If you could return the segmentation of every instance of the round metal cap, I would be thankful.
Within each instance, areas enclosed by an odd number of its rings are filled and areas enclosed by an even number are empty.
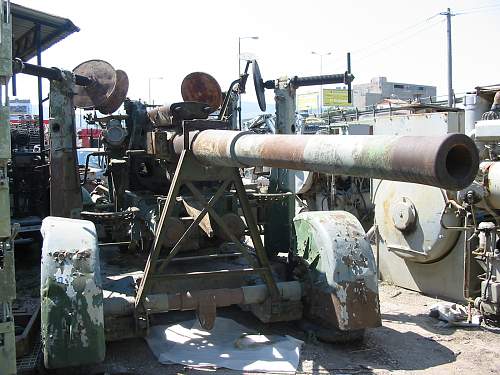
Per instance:
[[[264,81],[263,80],[260,71],[259,66],[256,60],[254,60],[253,63],[253,79],[254,85],[256,92],[257,100],[260,108],[263,112],[266,111],[266,106]]]
[[[393,204],[391,208],[392,213],[392,217],[395,227],[401,231],[405,231],[413,227],[416,221],[416,212],[415,207],[409,199],[405,197],[401,197],[401,199]]]
[[[73,69],[73,73],[87,77],[93,80],[92,84],[88,86],[75,86],[74,106],[81,108],[88,109],[96,108],[104,104],[108,99],[114,90],[117,80],[117,76],[114,68],[108,63],[102,60],[90,60],[82,63]]]
[[[122,145],[126,138],[128,134],[126,128],[122,127],[120,120],[111,120],[108,124],[103,134],[106,142],[113,146],[117,147]]]
[[[217,81],[209,74],[201,72],[194,72],[187,75],[183,80],[181,86],[181,94],[184,101],[190,101],[208,104],[212,108],[216,109],[220,107],[222,103],[222,93],[221,88]]]
[[[129,86],[129,80],[127,75],[124,71],[120,70],[116,70],[116,79],[117,79],[115,87],[111,94],[105,102],[105,103],[97,108],[101,113],[106,114],[110,114],[114,112],[119,108],[126,98]]]

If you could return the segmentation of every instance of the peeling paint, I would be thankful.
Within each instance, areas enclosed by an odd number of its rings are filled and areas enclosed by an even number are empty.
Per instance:
[[[297,252],[310,266],[312,278],[312,287],[309,293],[307,311],[311,317],[320,319],[343,330],[359,329],[377,326],[381,325],[378,296],[378,288],[375,262],[370,244],[366,240],[364,231],[357,219],[349,213],[341,211],[318,211],[301,213],[294,220],[298,245]]]
[[[100,362],[104,359],[105,351],[103,307],[103,296],[101,285],[97,236],[94,224],[88,221],[49,217],[43,220],[41,232],[43,236],[41,286],[41,330],[44,347],[44,360],[46,368],[59,368]]]

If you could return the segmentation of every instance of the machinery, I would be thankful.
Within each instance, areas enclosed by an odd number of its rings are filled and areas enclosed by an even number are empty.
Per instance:
[[[12,375],[16,373],[16,354],[15,331],[12,307],[12,303],[16,296],[14,265],[14,235],[10,220],[10,208],[9,179],[7,173],[9,160],[11,156],[10,135],[10,122],[7,86],[12,75],[12,26],[9,8],[1,2],[0,15],[0,214],[0,332],[0,374]]]
[[[498,275],[498,260],[499,253],[497,239],[499,202],[497,198],[498,174],[498,144],[500,140],[498,106],[500,95],[497,87],[485,87],[465,96],[465,110],[449,109],[438,112],[395,116],[379,117],[374,124],[374,135],[389,134],[432,134],[465,133],[474,140],[480,156],[480,169],[473,184],[459,192],[427,186],[379,180],[373,182],[372,199],[375,206],[376,244],[380,267],[381,278],[407,288],[458,301],[465,301],[479,309],[488,323],[498,325],[500,305]],[[466,162],[454,160],[465,168]]]
[[[365,329],[380,325],[376,266],[371,247],[359,222],[353,215],[342,211],[320,211],[295,214],[292,169],[425,184],[457,191],[469,185],[476,175],[478,160],[477,151],[470,137],[459,134],[430,137],[406,136],[359,136],[293,135],[295,89],[300,86],[352,81],[350,73],[313,77],[298,77],[263,81],[257,62],[253,62],[253,79],[261,109],[265,110],[264,89],[274,89],[277,102],[276,134],[258,134],[247,131],[228,130],[237,128],[233,113],[248,76],[249,63],[243,75],[223,95],[216,80],[206,73],[192,73],[183,80],[181,92],[185,101],[152,109],[142,102],[125,99],[129,80],[107,63],[97,59],[82,63],[72,72],[34,66],[17,60],[13,64],[16,72],[41,76],[51,80],[50,125],[51,216],[43,221],[42,277],[41,281],[42,335],[46,368],[57,368],[100,362],[105,356],[105,341],[146,334],[154,314],[178,310],[195,310],[202,327],[213,327],[218,307],[237,305],[251,312],[263,322],[309,319],[313,330],[320,338],[336,341],[360,340]],[[102,126],[108,188],[99,185],[91,194],[90,202],[83,203],[76,165],[73,105],[89,109],[97,109],[106,116],[91,115],[91,120]],[[258,192],[253,185],[243,185],[240,168],[273,167],[268,193]],[[130,267],[129,273],[110,274],[101,260],[111,245],[121,247]],[[125,115],[110,115],[124,101]]]

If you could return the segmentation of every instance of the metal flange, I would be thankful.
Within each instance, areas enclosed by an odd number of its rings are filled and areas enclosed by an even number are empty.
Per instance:
[[[126,98],[129,86],[129,80],[127,74],[123,71],[118,69],[116,72],[116,84],[114,89],[111,94],[105,102],[105,103],[96,108],[102,113],[105,114],[110,114],[114,112],[119,108]]]
[[[201,72],[194,72],[187,75],[183,80],[181,86],[181,92],[183,100],[203,103],[207,104],[214,109],[218,109],[222,103],[222,92],[219,83],[209,74]]]
[[[106,103],[114,91],[117,81],[117,75],[115,70],[108,62],[101,60],[90,60],[82,63],[73,69],[73,73],[76,75],[80,75],[91,79],[92,83],[86,86],[75,86],[74,106],[81,108],[88,109],[98,108]]]

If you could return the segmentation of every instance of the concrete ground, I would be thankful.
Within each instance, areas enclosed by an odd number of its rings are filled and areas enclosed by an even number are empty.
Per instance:
[[[387,284],[382,283],[380,287],[381,308],[383,324],[380,328],[369,330],[363,343],[354,345],[335,345],[322,343],[308,337],[293,324],[275,324],[266,326],[261,324],[249,313],[244,313],[236,308],[221,311],[220,315],[232,318],[264,333],[274,333],[289,334],[305,341],[297,374],[460,374],[500,374],[500,334],[481,328],[445,328],[435,319],[428,316],[429,308],[439,300]],[[176,374],[193,374],[197,372],[178,365],[159,365],[143,339],[121,341],[108,344],[105,363],[82,371],[92,374],[135,374],[139,375]],[[218,369],[217,373],[234,374],[238,372]],[[182,316],[171,317],[176,320]]]

